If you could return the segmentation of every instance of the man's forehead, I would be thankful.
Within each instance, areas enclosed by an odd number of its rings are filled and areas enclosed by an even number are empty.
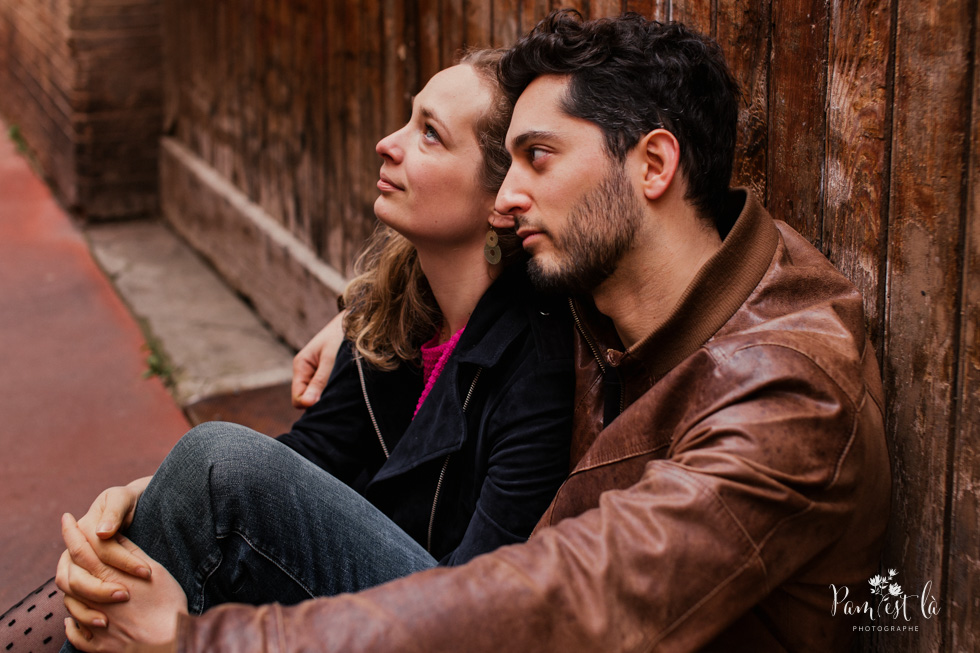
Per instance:
[[[566,95],[566,91],[568,84],[568,76],[549,75],[542,75],[533,80],[525,89],[518,98],[514,108],[509,135],[513,132],[515,125],[519,125],[523,129],[532,128],[531,121],[536,118],[544,119],[557,117],[565,113],[561,110],[561,101]]]
[[[506,140],[508,149],[520,147],[522,143],[530,138],[537,139],[542,138],[561,139],[569,129],[579,129],[584,126],[598,130],[598,126],[588,121],[568,114],[563,105],[567,97],[570,75],[543,75],[534,79],[519,97],[515,105]]]

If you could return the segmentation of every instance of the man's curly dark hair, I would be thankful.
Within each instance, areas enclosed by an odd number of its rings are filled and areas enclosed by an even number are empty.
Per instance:
[[[566,113],[592,122],[602,129],[609,154],[621,162],[644,135],[659,127],[670,131],[680,143],[680,164],[688,184],[687,198],[704,218],[716,219],[731,180],[740,94],[739,88],[717,43],[679,23],[651,21],[632,12],[618,18],[584,21],[578,12],[566,9],[552,12],[502,58],[500,70],[501,84],[513,102],[536,77],[547,74],[570,75],[569,91],[561,106]]]

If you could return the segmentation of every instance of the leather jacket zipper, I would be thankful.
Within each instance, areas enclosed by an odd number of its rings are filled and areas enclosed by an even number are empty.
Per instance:
[[[431,553],[434,523],[438,501],[450,459],[452,454],[448,454],[444,460],[437,482],[433,500],[427,532],[427,541],[426,550]],[[465,398],[462,408],[464,417],[477,382],[482,372],[482,368],[478,368]]]
[[[576,327],[586,342],[599,366],[601,372],[605,377],[606,371],[605,365],[599,355],[597,347],[591,337],[584,328],[573,300],[569,296],[568,301]]]
[[[362,366],[362,358],[359,352],[355,349],[353,353],[355,362],[357,368],[363,396],[368,412],[370,420],[373,426],[386,460],[389,458],[389,452],[375,417],[368,394]]]
[[[605,377],[607,373],[606,367],[598,352],[598,348],[590,335],[584,327],[574,303],[573,299],[569,296],[568,300],[569,306],[577,329],[582,336],[592,353],[600,369],[601,374]],[[625,411],[625,393],[624,388],[620,385],[619,392],[619,414]]]
[[[368,394],[360,355],[355,349],[354,358],[358,373],[363,397],[368,411],[369,417],[385,457],[389,459],[389,452],[377,422]],[[434,522],[439,498],[451,455],[449,453],[444,460],[437,482],[432,504],[427,532],[427,543],[426,550],[431,552]],[[462,408],[464,417],[477,382],[482,372],[482,368],[478,368],[465,398]]]

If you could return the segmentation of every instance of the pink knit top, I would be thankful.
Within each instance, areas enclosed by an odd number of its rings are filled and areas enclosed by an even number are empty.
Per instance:
[[[429,341],[421,346],[423,370],[424,387],[412,418],[419,410],[444,368],[464,329],[459,329],[447,342],[439,344],[439,332]]]

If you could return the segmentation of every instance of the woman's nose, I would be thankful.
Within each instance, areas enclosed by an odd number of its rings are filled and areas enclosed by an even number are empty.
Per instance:
[[[402,159],[403,151],[399,143],[399,135],[403,132],[404,128],[386,136],[379,141],[376,146],[376,151],[382,158],[397,162]]]

